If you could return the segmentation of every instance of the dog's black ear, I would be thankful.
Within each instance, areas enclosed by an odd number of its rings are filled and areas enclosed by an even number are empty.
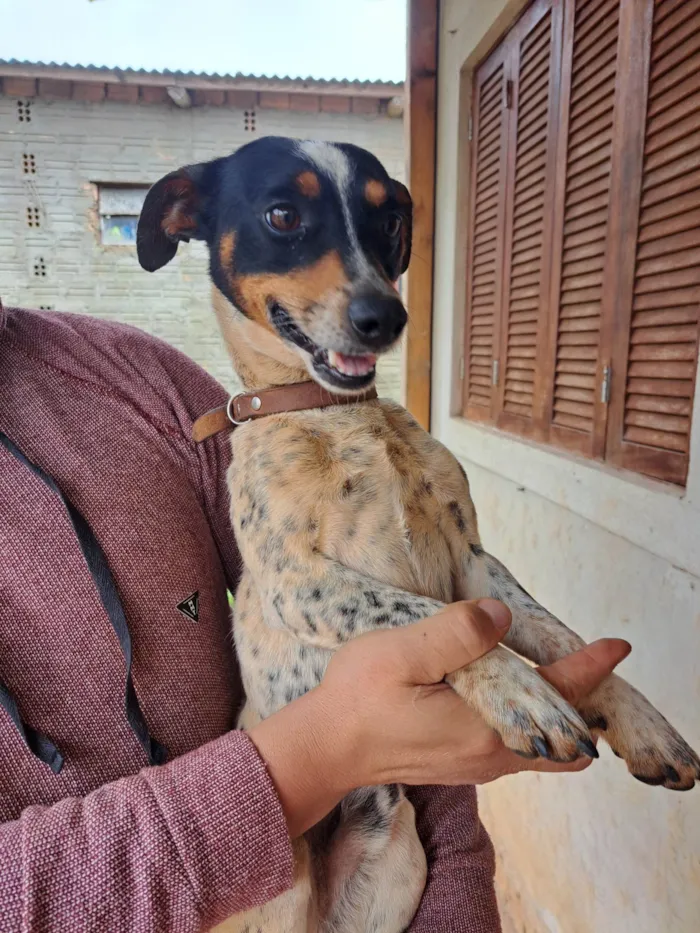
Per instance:
[[[413,213],[413,204],[411,196],[407,187],[397,180],[392,179],[392,183],[394,187],[394,195],[399,210],[403,217],[404,222],[402,226],[401,237],[401,253],[399,261],[399,275],[403,274],[408,267],[411,255],[412,239]]]
[[[186,166],[163,177],[151,187],[145,199],[138,223],[136,240],[138,260],[146,271],[155,271],[166,264],[175,256],[179,242],[194,239],[206,239],[207,232],[203,212],[207,194],[205,183],[208,179],[212,163],[204,163],[196,165]]]

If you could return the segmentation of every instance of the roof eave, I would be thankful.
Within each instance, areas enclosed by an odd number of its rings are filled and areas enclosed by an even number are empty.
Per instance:
[[[34,79],[46,79],[77,82],[147,86],[154,87],[180,87],[197,90],[284,91],[298,94],[333,95],[351,95],[355,97],[390,98],[401,94],[404,88],[403,83],[282,77],[272,76],[199,74],[191,72],[152,71],[91,66],[75,66],[52,63],[38,63],[10,60],[0,62],[0,77],[12,77]]]

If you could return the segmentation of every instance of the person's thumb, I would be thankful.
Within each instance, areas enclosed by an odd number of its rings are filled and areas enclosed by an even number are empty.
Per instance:
[[[608,676],[612,673],[617,665],[629,655],[632,646],[620,638],[605,638],[594,642],[574,653],[563,658],[551,665],[537,670],[566,700],[575,705],[587,696]]]
[[[488,652],[502,640],[511,623],[511,612],[505,605],[493,599],[482,599],[477,602],[460,602],[448,606],[437,615],[406,627],[394,633],[400,644],[400,649],[395,653],[401,657],[401,675],[407,683],[426,685],[439,683],[448,675],[462,668]]]

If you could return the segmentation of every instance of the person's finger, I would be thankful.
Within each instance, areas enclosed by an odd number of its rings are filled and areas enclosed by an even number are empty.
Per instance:
[[[582,771],[586,769],[593,763],[593,759],[587,756],[577,758],[574,762],[562,763],[554,762],[539,758],[526,762],[524,770],[529,770],[544,773],[569,773]]]
[[[483,599],[478,602],[461,602],[450,605],[437,615],[409,626],[399,632],[392,633],[401,645],[401,673],[407,683],[426,685],[440,683],[445,676],[456,671],[481,657],[498,644],[508,630],[511,620],[511,613],[505,605],[493,599]]]
[[[539,673],[569,702],[575,705],[589,694],[608,676],[612,673],[617,665],[628,656],[631,650],[631,644],[621,639],[607,638],[599,640],[560,660],[551,665],[537,669]]]

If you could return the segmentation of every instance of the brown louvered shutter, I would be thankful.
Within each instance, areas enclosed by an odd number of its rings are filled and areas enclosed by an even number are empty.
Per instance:
[[[472,126],[470,211],[468,231],[467,296],[465,349],[464,407],[468,417],[478,420],[491,420],[494,414],[493,363],[498,342],[499,320],[501,306],[505,188],[507,112],[504,105],[507,44],[503,42],[479,68],[475,75]]]
[[[619,349],[614,370],[608,455],[618,465],[682,485],[687,476],[691,417],[698,358],[698,326],[700,303],[700,60],[700,0],[663,0],[654,4],[648,70],[648,97],[643,103],[643,154],[636,240],[630,278],[630,309],[619,325],[626,338]]]
[[[535,0],[475,74],[467,284],[464,398],[466,416],[678,485],[686,481],[700,332],[700,0]]]
[[[562,194],[556,210],[552,272],[553,313],[544,381],[551,442],[598,458],[604,454],[607,407],[602,400],[601,387],[607,361],[603,337],[603,292],[607,257],[611,159],[616,123],[616,85],[618,54],[620,0],[567,0],[558,167]]]
[[[549,270],[556,156],[556,129],[560,52],[560,20],[550,0],[538,0],[524,14],[511,34],[512,49],[509,72],[514,76],[508,83],[509,131],[502,324],[499,351],[498,425],[517,432],[538,436],[537,414],[538,368],[542,350],[543,326],[547,316]]]

